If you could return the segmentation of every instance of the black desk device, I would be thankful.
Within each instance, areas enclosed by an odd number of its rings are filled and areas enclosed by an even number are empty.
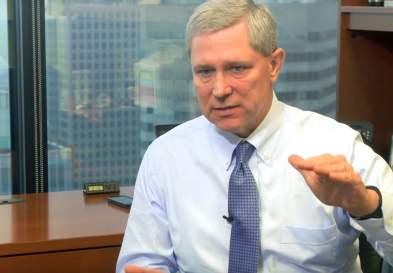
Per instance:
[[[129,196],[125,195],[120,195],[118,196],[113,196],[108,198],[108,203],[110,204],[117,205],[121,207],[128,208],[130,208],[132,204],[133,198]]]

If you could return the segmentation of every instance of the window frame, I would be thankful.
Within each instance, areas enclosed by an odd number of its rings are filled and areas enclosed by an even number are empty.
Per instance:
[[[12,194],[43,192],[48,192],[47,140],[46,116],[46,95],[45,34],[44,1],[38,0],[25,1],[21,0],[7,0],[8,12],[9,73],[10,91],[11,155],[11,164]]]

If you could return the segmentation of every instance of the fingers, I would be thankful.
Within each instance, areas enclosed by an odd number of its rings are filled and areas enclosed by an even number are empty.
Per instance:
[[[125,269],[125,273],[163,273],[162,271],[154,269],[141,268],[141,267],[134,265],[127,265]]]
[[[347,161],[345,157],[341,155],[334,156],[330,154],[322,154],[324,155],[309,158],[305,159],[297,155],[291,155],[288,159],[289,163],[295,168],[303,174],[308,171],[311,171],[320,176],[321,182],[328,179],[332,180],[345,181],[350,181],[355,174],[351,165]]]
[[[329,175],[329,179],[334,181],[349,182],[353,181],[353,175],[351,173],[347,172],[338,172],[334,173],[330,173]]]
[[[146,271],[144,269],[137,266],[132,265],[128,265],[125,269],[125,273],[145,273]]]
[[[319,175],[329,176],[331,178],[335,177],[340,178],[347,178],[347,176],[353,172],[352,166],[347,162],[345,157],[340,155],[339,156],[325,155],[315,163],[313,170],[315,172]]]

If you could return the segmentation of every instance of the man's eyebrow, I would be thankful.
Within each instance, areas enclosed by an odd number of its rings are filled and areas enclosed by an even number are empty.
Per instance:
[[[238,66],[240,65],[245,66],[251,66],[252,64],[252,62],[248,61],[231,61],[224,64],[225,67]]]
[[[205,64],[201,64],[193,66],[193,70],[208,69],[212,69],[213,67],[213,66]]]

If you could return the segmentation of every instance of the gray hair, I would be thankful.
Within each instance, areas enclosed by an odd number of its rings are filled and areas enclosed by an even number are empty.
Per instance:
[[[194,37],[200,34],[214,32],[231,26],[237,23],[243,18],[247,18],[248,26],[250,37],[250,43],[251,47],[266,56],[270,56],[273,51],[277,48],[277,36],[276,23],[271,13],[267,7],[263,5],[257,5],[251,0],[209,0],[197,7],[187,23],[186,32],[186,45],[190,54],[191,50],[191,44]]]

